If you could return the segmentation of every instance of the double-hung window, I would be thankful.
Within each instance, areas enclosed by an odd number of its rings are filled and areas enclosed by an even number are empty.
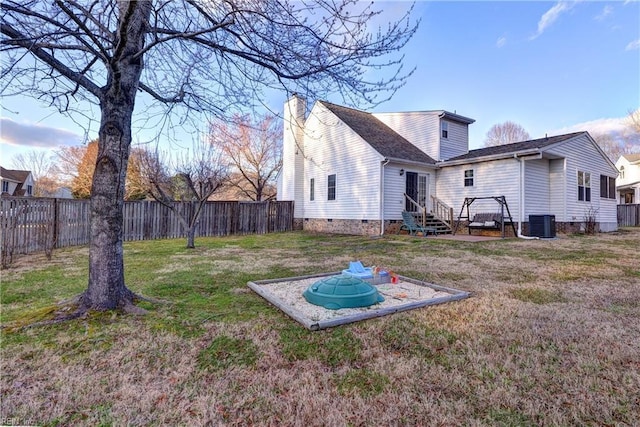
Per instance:
[[[591,186],[590,173],[582,171],[578,171],[578,200],[582,201],[591,202]]]
[[[2,192],[8,192],[9,190],[9,182],[7,181],[2,181]]]
[[[336,174],[332,174],[328,176],[327,199],[328,200],[336,200]]]
[[[310,181],[310,201],[314,201],[315,199],[315,178],[311,178]]]
[[[600,175],[600,197],[603,198],[616,199],[616,192],[615,179],[616,178],[604,175]]]
[[[442,138],[447,139],[448,137],[448,122],[445,121],[441,121],[441,134]]]
[[[464,173],[464,186],[467,187],[472,187],[474,184],[474,170],[472,169],[470,170],[465,170]]]

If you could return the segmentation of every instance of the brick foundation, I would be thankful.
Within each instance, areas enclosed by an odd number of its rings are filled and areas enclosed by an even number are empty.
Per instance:
[[[319,219],[309,218],[307,219],[301,220],[305,231],[340,234],[365,235],[379,235],[380,231],[380,221],[367,220],[366,222],[359,220],[337,219],[327,220],[329,219]]]
[[[299,218],[294,218],[293,223],[293,230],[295,231],[299,231],[303,230],[303,219]]]
[[[311,218],[307,219],[296,218],[294,221],[294,230],[302,230],[314,232],[340,234],[363,235],[379,235],[380,231],[380,221],[376,220],[369,220],[365,222],[361,220],[333,219],[330,221],[326,219],[315,219]],[[556,234],[571,234],[583,232],[581,222],[556,222]],[[501,237],[501,229],[471,229],[471,235]],[[385,221],[385,234],[397,234],[399,229],[402,225],[402,221]],[[505,237],[516,237],[511,226],[505,226]],[[529,222],[523,222],[522,227],[522,232],[524,236],[529,236]],[[457,234],[469,234],[466,224],[458,227]],[[516,222],[515,226],[517,231],[518,224]],[[595,228],[599,230],[599,225]]]

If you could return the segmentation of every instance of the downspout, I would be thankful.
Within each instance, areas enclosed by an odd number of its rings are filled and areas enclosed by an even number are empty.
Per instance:
[[[384,191],[385,171],[385,167],[390,161],[387,157],[381,162],[380,187],[380,211],[379,216],[381,221],[380,230],[380,236],[384,235],[385,226],[384,225]]]
[[[517,233],[517,237],[520,238],[530,240],[536,240],[540,237],[530,236],[526,236],[522,235],[522,223],[524,219],[524,209],[525,205],[524,196],[524,164],[525,160],[519,158],[517,154],[514,154],[514,159],[516,159],[519,163],[519,204],[518,208],[519,216]]]

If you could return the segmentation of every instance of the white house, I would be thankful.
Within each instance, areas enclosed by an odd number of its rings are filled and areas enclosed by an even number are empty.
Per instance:
[[[382,234],[397,228],[402,221],[402,210],[414,210],[414,205],[404,194],[434,214],[447,204],[458,215],[466,197],[505,196],[512,217],[522,231],[526,231],[529,215],[554,215],[558,229],[579,229],[587,215],[595,215],[601,231],[617,230],[615,183],[617,169],[586,131],[477,150],[468,151],[468,127],[475,120],[443,110],[400,113],[369,113],[321,101],[316,102],[307,117],[305,100],[295,95],[285,104],[284,119],[283,165],[278,181],[278,200],[295,200],[295,216],[298,226],[310,230],[359,234]],[[472,207],[475,212],[501,212],[494,199],[480,201]]]
[[[616,182],[616,188],[619,194],[619,204],[636,204],[640,203],[640,153],[635,154],[630,154],[622,155],[615,164],[619,172]]]
[[[1,195],[18,196],[33,196],[34,182],[31,171],[15,170],[10,170],[0,167]]]

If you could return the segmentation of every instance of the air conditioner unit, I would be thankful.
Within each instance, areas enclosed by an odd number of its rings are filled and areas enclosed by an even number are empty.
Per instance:
[[[556,232],[555,215],[529,215],[529,235],[534,237],[547,238],[556,238]]]

